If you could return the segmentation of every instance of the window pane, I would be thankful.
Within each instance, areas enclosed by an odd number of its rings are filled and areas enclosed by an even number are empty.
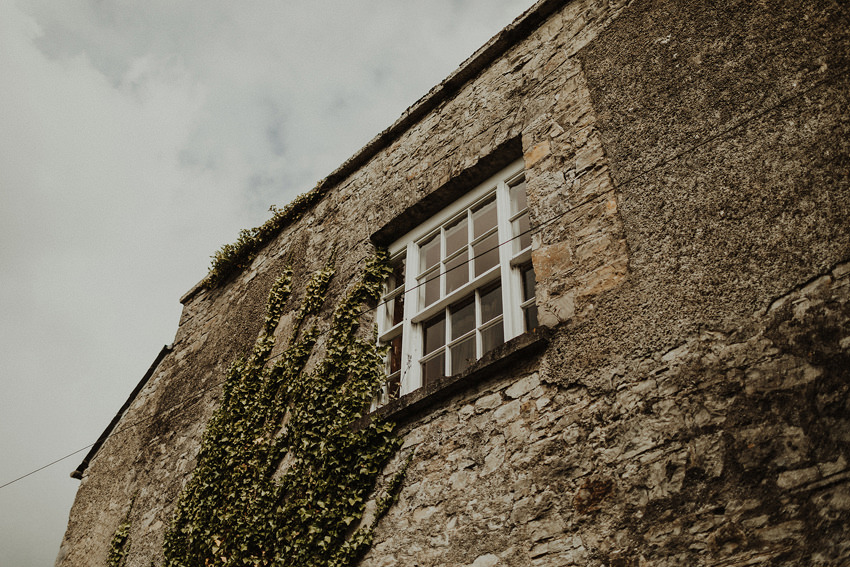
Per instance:
[[[520,268],[522,283],[522,296],[524,302],[535,296],[536,279],[534,271],[531,263],[528,263],[521,266]]]
[[[518,251],[523,250],[531,245],[532,236],[530,230],[529,216],[527,212],[514,220],[513,225],[514,236],[519,238],[515,238],[515,250]]]
[[[499,259],[498,234],[494,233],[473,246],[475,269],[475,278],[498,264]]]
[[[496,226],[497,222],[497,213],[495,196],[486,202],[480,205],[473,210],[473,238],[477,238]]]
[[[387,401],[398,399],[400,394],[400,373],[388,377],[386,386],[387,394]]]
[[[450,308],[450,314],[451,338],[454,339],[458,338],[475,328],[475,310],[474,295],[455,305]]]
[[[445,345],[445,314],[443,313],[424,323],[424,353],[428,354]]]
[[[467,218],[464,214],[464,216],[445,228],[446,250],[446,256],[449,256],[468,244],[468,225]]]
[[[394,326],[403,320],[404,310],[404,292],[402,291],[392,298],[386,299],[387,321],[387,328]]]
[[[422,377],[423,385],[427,386],[428,385],[435,380],[445,375],[445,353],[443,352],[434,358],[422,363]]]
[[[466,250],[457,256],[446,262],[446,292],[447,294],[467,283],[469,279],[468,256],[468,252]]]
[[[488,352],[504,342],[503,323],[504,322],[501,321],[481,331],[483,352],[484,353]]]
[[[537,313],[537,307],[534,303],[524,308],[524,330],[527,331],[534,329],[538,326]]]
[[[437,264],[440,259],[440,235],[438,233],[420,245],[420,273],[425,270]]]
[[[401,370],[402,350],[402,335],[397,336],[390,340],[390,347],[388,355],[389,369],[389,373],[392,374]]]
[[[431,304],[440,297],[440,278],[438,270],[432,270],[422,277],[419,281],[420,307],[425,307]]]
[[[476,360],[475,351],[475,335],[451,347],[451,375],[457,374],[465,369]]]
[[[500,285],[496,285],[496,286],[481,292],[481,320],[483,324],[502,314],[502,294]]]
[[[527,207],[526,188],[525,180],[522,180],[521,182],[510,187],[511,213],[512,215],[519,212]]]
[[[390,267],[392,271],[388,279],[387,286],[387,291],[390,292],[405,284],[405,258],[402,257],[392,262]]]

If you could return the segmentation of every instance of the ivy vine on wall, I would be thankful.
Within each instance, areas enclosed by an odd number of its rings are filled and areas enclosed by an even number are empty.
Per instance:
[[[369,546],[375,524],[388,509],[402,476],[394,476],[372,522],[363,521],[365,506],[382,468],[401,446],[392,423],[376,421],[360,429],[351,427],[370,403],[383,378],[383,354],[373,337],[358,336],[362,304],[376,302],[388,270],[386,252],[379,251],[367,264],[360,282],[345,296],[335,310],[326,337],[324,358],[309,372],[305,367],[321,334],[316,324],[302,330],[305,321],[321,309],[334,271],[333,259],[310,279],[285,350],[271,362],[276,329],[292,290],[292,270],[288,267],[271,288],[264,327],[249,356],[234,363],[228,373],[221,404],[207,426],[194,474],[183,492],[164,542],[165,567],[207,566],[282,565],[294,567],[342,567],[352,565]]]
[[[220,285],[230,276],[246,267],[255,258],[257,251],[274,238],[283,227],[299,219],[304,213],[308,209],[321,198],[323,193],[317,188],[300,195],[282,209],[274,206],[269,207],[273,214],[263,225],[249,229],[242,229],[235,243],[223,245],[212,257],[210,269],[203,282],[204,287],[214,288]]]
[[[106,567],[123,567],[126,563],[126,558],[130,549],[129,535],[131,526],[130,515],[135,499],[135,495],[130,503],[130,507],[112,537],[106,563]]]

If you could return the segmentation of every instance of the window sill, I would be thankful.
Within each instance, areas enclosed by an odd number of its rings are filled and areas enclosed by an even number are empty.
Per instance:
[[[443,378],[392,401],[368,414],[355,423],[355,428],[365,427],[372,419],[380,419],[401,422],[422,410],[456,393],[492,377],[495,373],[521,358],[538,353],[549,343],[550,331],[545,327],[539,327],[512,339],[486,354],[461,373]]]

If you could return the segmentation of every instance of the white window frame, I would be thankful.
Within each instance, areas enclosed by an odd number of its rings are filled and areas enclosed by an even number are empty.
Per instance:
[[[420,361],[423,357],[423,323],[455,303],[496,280],[501,280],[502,298],[502,320],[505,342],[524,333],[523,309],[535,300],[522,301],[522,284],[519,266],[531,262],[531,242],[523,249],[518,251],[519,239],[515,237],[512,222],[523,214],[523,210],[511,215],[510,189],[524,179],[524,162],[518,160],[462,196],[447,207],[391,244],[388,249],[392,261],[405,256],[404,309],[403,321],[387,329],[388,313],[388,302],[380,302],[378,313],[378,339],[383,344],[402,333],[400,396],[421,388],[422,382]],[[490,198],[495,192],[496,198],[499,263],[476,278],[472,272],[468,282],[424,308],[420,308],[420,291],[418,285],[420,244],[462,212]],[[454,340],[446,337],[444,347],[446,351]],[[445,271],[440,270],[440,277],[445,279]],[[481,323],[476,318],[476,328]]]

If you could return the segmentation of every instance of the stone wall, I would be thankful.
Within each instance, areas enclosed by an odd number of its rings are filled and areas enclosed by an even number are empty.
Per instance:
[[[559,332],[540,364],[531,364],[458,396],[410,425],[401,459],[414,454],[400,499],[385,519],[363,566],[518,566],[607,565],[611,566],[752,565],[846,565],[850,554],[847,531],[850,497],[848,385],[850,333],[850,264],[845,263],[742,320],[737,328],[725,332],[706,330],[683,338],[671,351],[613,357],[563,371],[561,349],[570,349],[570,333]]]
[[[402,418],[405,446],[386,474],[413,455],[398,501],[381,523],[363,566],[470,565],[840,565],[848,563],[850,424],[848,420],[850,207],[849,24],[845,7],[838,2],[635,0],[542,0],[478,52],[326,182],[324,197],[261,252],[250,267],[218,289],[188,292],[174,345],[85,472],[56,565],[81,566],[105,561],[110,540],[132,502],[129,566],[147,566],[161,557],[162,537],[180,490],[190,476],[206,422],[214,411],[227,366],[250,349],[261,327],[267,292],[289,257],[295,273],[293,305],[297,305],[307,279],[337,247],[337,271],[320,326],[373,249],[369,235],[398,233],[419,206],[419,217],[511,159],[525,159],[541,322],[553,329],[543,352],[477,375],[467,388]],[[291,315],[284,315],[278,333],[285,336]]]

